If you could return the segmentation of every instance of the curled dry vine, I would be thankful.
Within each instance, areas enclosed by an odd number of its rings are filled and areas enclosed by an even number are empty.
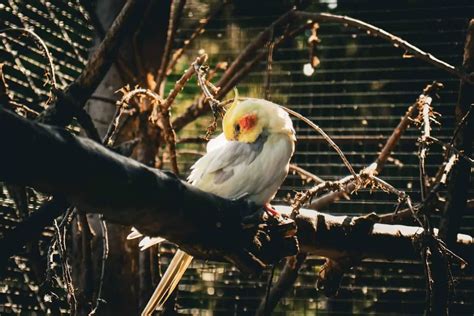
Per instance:
[[[37,35],[34,31],[26,28],[6,28],[0,30],[0,34],[9,32],[13,33],[13,32],[22,34],[27,35],[34,39],[35,42],[38,43],[43,51],[48,62],[49,70],[46,74],[52,86],[53,90],[57,90],[58,88],[55,69],[53,59],[46,44],[41,37]]]

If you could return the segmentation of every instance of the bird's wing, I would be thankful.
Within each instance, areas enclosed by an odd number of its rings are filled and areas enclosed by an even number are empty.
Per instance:
[[[225,137],[224,133],[221,133],[219,136],[210,140],[209,141],[206,146],[206,152],[210,152],[223,146],[228,142]]]
[[[226,141],[221,135],[208,146],[209,152],[201,158],[191,167],[192,171],[188,178],[189,182],[199,188],[207,192],[214,193],[227,198],[239,198],[245,195],[249,188],[244,184],[235,183],[227,190],[222,190],[223,186],[233,180],[236,175],[244,171],[258,156],[262,151],[264,145],[267,138],[262,136],[255,142],[251,144],[234,141]]]

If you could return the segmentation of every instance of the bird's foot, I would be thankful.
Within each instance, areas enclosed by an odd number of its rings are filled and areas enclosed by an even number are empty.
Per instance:
[[[279,217],[282,215],[277,211],[268,203],[267,202],[264,206],[264,207],[268,214],[274,217]]]

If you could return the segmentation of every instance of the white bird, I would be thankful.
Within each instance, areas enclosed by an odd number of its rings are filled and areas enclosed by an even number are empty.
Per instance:
[[[276,213],[271,208],[269,203],[288,174],[289,162],[294,150],[296,138],[292,123],[287,112],[275,103],[260,99],[247,99],[241,102],[235,102],[227,111],[223,119],[223,133],[208,143],[207,148],[207,153],[192,166],[188,181],[203,191],[210,192],[225,198],[234,199],[245,198],[265,207],[271,212]],[[155,309],[161,309],[163,305],[176,286],[192,260],[191,256],[182,251],[178,250],[144,310],[141,315],[150,315]],[[164,240],[158,237],[153,238],[145,237],[140,243],[141,249],[145,249]],[[136,230],[132,230],[129,238],[135,238],[143,236]]]

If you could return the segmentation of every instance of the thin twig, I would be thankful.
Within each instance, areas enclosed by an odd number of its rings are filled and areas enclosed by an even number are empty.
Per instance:
[[[472,109],[474,108],[474,104],[470,104],[472,105],[469,108],[469,109],[465,115],[464,115],[459,123],[456,127],[450,142],[450,144],[453,148],[454,147],[454,143],[459,132],[466,124],[470,116],[473,112]]]
[[[150,121],[154,124],[160,123],[163,133],[163,137],[167,145],[168,152],[170,157],[171,166],[173,171],[176,175],[179,175],[179,171],[176,152],[176,135],[170,119],[170,109],[177,96],[183,89],[186,83],[189,81],[193,74],[197,72],[196,67],[200,67],[207,61],[207,55],[203,54],[195,59],[195,61],[190,65],[186,71],[176,83],[174,87],[170,92],[166,99],[158,102],[154,103],[152,114],[150,116]]]
[[[303,180],[308,182],[312,181],[316,183],[317,184],[324,182],[325,181],[312,173],[294,164],[290,164],[288,169],[294,173],[297,173],[302,179]]]
[[[180,20],[184,7],[186,3],[186,0],[173,0],[171,6],[167,34],[166,42],[161,61],[157,74],[154,81],[156,85],[155,87],[148,87],[162,95],[164,91],[164,85],[165,79],[169,74],[165,74],[168,66],[172,48],[175,37]]]
[[[438,86],[430,84],[424,88],[422,93],[415,103],[410,106],[403,117],[386,142],[375,161],[360,172],[363,173],[369,173],[373,175],[376,175],[380,173],[385,165],[395,147],[415,116],[419,108],[419,104],[426,94],[432,93],[432,90]],[[321,209],[334,202],[342,197],[348,198],[347,192],[348,194],[356,188],[356,184],[351,182],[341,191],[328,193],[314,201],[309,207],[313,209]]]
[[[269,304],[270,291],[272,287],[274,275],[276,267],[276,265],[273,265],[271,271],[270,275],[268,279],[267,284],[265,299],[264,315],[270,315]]]
[[[148,89],[140,88],[136,87],[136,88],[132,90],[126,85],[125,87],[117,91],[123,93],[122,97],[117,103],[117,108],[114,117],[104,138],[103,143],[108,147],[113,147],[116,139],[121,129],[125,124],[127,122],[128,118],[140,111],[135,104],[135,107],[131,106],[131,102],[132,98],[145,96],[149,98],[153,105],[162,102],[161,96]]]
[[[420,112],[422,116],[423,124],[423,129],[422,136],[419,140],[419,149],[418,153],[419,159],[419,172],[421,191],[421,199],[424,201],[428,184],[428,181],[425,169],[425,163],[428,147],[427,141],[431,134],[430,115],[432,98],[429,96],[425,96],[422,102],[419,103],[421,107]]]
[[[275,44],[272,37],[272,40],[268,43],[267,64],[265,78],[264,99],[270,100],[271,77],[272,73],[273,61],[273,52]]]
[[[24,28],[6,28],[0,30],[0,33],[15,32],[19,32],[23,34],[26,34],[32,37],[35,41],[35,42],[39,43],[47,58],[49,67],[49,73],[51,80],[51,84],[53,88],[54,89],[58,89],[55,70],[54,65],[53,59],[45,42],[32,30]]]
[[[453,152],[461,158],[462,158],[471,163],[472,164],[474,164],[474,159],[466,155],[461,151],[455,147],[455,146],[442,141],[437,138],[431,136],[427,138],[429,139],[428,140],[439,145],[443,147],[443,148],[448,154],[452,151]]]
[[[213,121],[207,129],[206,136],[205,136],[207,140],[210,137],[217,127],[217,120],[223,116],[224,112],[224,107],[220,106],[220,102],[215,98],[213,93],[208,89],[211,88],[216,94],[220,91],[206,79],[206,76],[208,71],[208,67],[195,63],[194,66],[195,72],[197,76],[198,83],[203,93],[205,100],[204,102],[208,103],[210,105],[213,115]]]
[[[358,175],[357,174],[354,170],[352,166],[347,159],[344,154],[341,150],[323,130],[317,125],[310,120],[305,117],[297,112],[285,107],[282,107],[283,109],[292,115],[303,121],[323,136],[323,137],[339,155],[344,164],[354,178],[354,179],[358,179]]]
[[[196,58],[194,62],[190,65],[186,71],[176,83],[174,87],[170,92],[163,104],[163,109],[169,109],[177,96],[183,89],[186,83],[192,76],[196,71],[196,67],[200,67],[206,62],[208,58],[207,54],[203,54]]]
[[[408,127],[411,121],[414,117],[418,109],[417,102],[416,102],[410,106],[401,120],[388,139],[374,162],[372,167],[377,174],[381,172],[392,152],[398,143],[401,137]]]
[[[70,306],[73,312],[75,312],[77,308],[77,300],[75,294],[75,290],[73,284],[71,272],[71,268],[69,264],[68,257],[66,251],[66,235],[65,237],[66,229],[61,230],[56,220],[54,220],[54,226],[56,234],[57,240],[56,238],[55,242],[58,247],[58,249],[60,256],[62,265],[63,277],[64,282],[65,280],[66,289],[69,295]]]
[[[208,17],[200,20],[198,26],[192,34],[189,39],[185,40],[183,46],[175,51],[172,56],[170,61],[166,68],[165,77],[169,76],[173,70],[179,60],[186,50],[200,34],[203,34],[208,23],[216,17],[220,13],[227,1],[222,1],[215,7],[214,11],[210,13]]]
[[[446,62],[437,58],[431,54],[426,52],[404,40],[403,39],[375,26],[357,19],[346,16],[335,15],[327,13],[315,13],[300,11],[296,11],[292,13],[294,17],[304,20],[304,21],[311,20],[318,23],[325,22],[337,23],[353,27],[366,32],[369,36],[377,37],[392,43],[395,47],[403,49],[405,52],[403,56],[405,58],[409,58],[414,57],[429,63],[440,69],[444,70],[468,83],[474,83],[472,74],[468,74],[458,68],[453,66]]]
[[[101,269],[99,282],[96,300],[95,306],[87,316],[95,315],[98,309],[101,302],[103,301],[102,297],[103,283],[104,285],[105,270],[107,258],[108,258],[109,250],[108,231],[106,222],[103,218],[103,215],[100,215],[100,220],[102,238],[103,250],[101,262]]]

